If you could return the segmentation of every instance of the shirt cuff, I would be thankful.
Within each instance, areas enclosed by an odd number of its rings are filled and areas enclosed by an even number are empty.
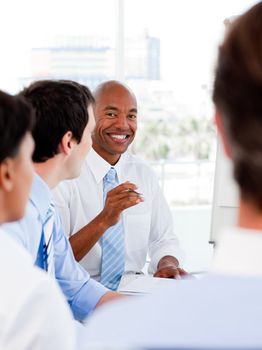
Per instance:
[[[100,283],[90,278],[83,286],[76,297],[73,301],[71,305],[71,306],[75,319],[82,321],[95,309],[96,305],[103,295],[110,291]]]
[[[185,256],[184,252],[178,247],[174,247],[173,249],[167,248],[163,248],[156,252],[152,258],[149,266],[148,271],[150,274],[154,274],[156,272],[158,263],[159,263],[160,259],[164,257],[165,256],[172,256],[176,258],[179,262],[179,264],[180,268],[183,264],[183,263]]]

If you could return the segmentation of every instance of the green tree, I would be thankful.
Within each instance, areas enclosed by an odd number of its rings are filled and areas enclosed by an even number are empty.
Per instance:
[[[210,154],[215,136],[215,131],[213,123],[211,119],[204,117],[199,117],[189,116],[186,118],[184,118],[177,123],[176,126],[174,135],[177,155],[182,156],[191,156],[195,159],[200,160],[209,159]]]
[[[143,123],[140,123],[139,130],[136,139],[135,143],[133,145],[133,152],[137,154],[143,155],[146,159],[153,160],[168,159],[172,145],[172,128],[170,128],[169,124],[161,120],[157,121],[154,120]]]
[[[212,120],[205,117],[199,117],[189,116],[177,121],[154,120],[140,123],[136,140],[132,146],[133,152],[140,155],[149,160],[157,160],[183,158],[185,157],[200,160],[209,159],[215,137],[215,132]]]

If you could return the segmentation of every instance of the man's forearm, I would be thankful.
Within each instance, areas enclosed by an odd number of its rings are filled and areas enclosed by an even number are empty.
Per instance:
[[[88,224],[78,231],[78,232],[71,236],[69,240],[76,260],[79,261],[88,253],[104,233],[108,228],[108,224],[106,224],[102,213],[101,213],[96,217]]]

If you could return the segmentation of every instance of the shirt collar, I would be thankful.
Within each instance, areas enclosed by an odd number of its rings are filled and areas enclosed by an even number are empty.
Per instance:
[[[35,172],[34,176],[30,196],[30,200],[35,207],[36,207],[38,211],[42,221],[44,222],[52,199],[51,193],[49,188],[45,181],[38,175]]]
[[[102,181],[104,177],[112,166],[111,164],[110,164],[106,161],[92,148],[89,152],[86,159],[87,164],[94,176],[97,183],[97,184],[101,182]],[[124,153],[120,158],[118,162],[113,166],[116,170],[119,182],[121,182],[121,177],[122,167],[126,157]]]
[[[211,270],[212,271],[225,274],[231,274],[245,276],[251,276],[262,277],[262,232],[260,231],[237,228],[232,228],[224,232],[218,242],[215,252],[213,264]]]

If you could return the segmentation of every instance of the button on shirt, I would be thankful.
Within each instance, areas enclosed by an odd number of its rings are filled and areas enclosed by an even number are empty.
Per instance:
[[[149,268],[150,273],[156,271],[159,260],[164,256],[169,255],[174,256],[181,262],[182,256],[173,228],[172,216],[158,183],[158,179],[149,167],[135,156],[125,153],[114,167],[116,170],[120,184],[128,180],[138,186],[138,192],[142,193],[145,201],[123,211],[122,215],[123,219],[125,239],[125,272],[140,272],[143,268],[146,261],[147,253],[149,253],[151,261]],[[65,232],[69,236],[75,233],[92,220],[103,210],[103,179],[109,170],[111,166],[92,149],[89,153],[82,169],[80,177],[76,179],[62,182],[54,191],[54,198],[60,213]],[[80,262],[94,278],[99,279],[100,275],[101,259],[102,253],[99,241]]]
[[[77,320],[83,320],[95,307],[100,298],[109,290],[104,288],[101,284],[90,278],[89,273],[78,264],[75,259],[69,242],[64,233],[59,216],[55,211],[53,235],[54,258],[55,276],[71,308],[74,315]],[[4,225],[6,231],[26,248],[32,254],[33,262],[37,260],[42,230],[42,226],[45,221],[46,215],[52,199],[50,190],[47,185],[39,176],[35,174],[29,203],[25,218],[18,222]]]
[[[262,306],[261,302],[262,288],[262,232],[238,229],[233,229],[228,231],[218,243],[213,267],[211,272],[201,279],[175,281],[153,295],[116,303],[99,310],[88,320],[86,336],[88,346],[97,345],[119,348],[131,345],[135,348],[184,349],[262,349]],[[103,337],[98,336],[103,333]]]
[[[0,228],[0,277],[1,281],[0,296],[0,349],[11,350],[19,349],[20,350],[32,349],[37,350],[58,350],[56,349],[71,350],[76,349],[76,340],[75,327],[73,323],[73,318],[63,295],[55,282],[43,272],[34,266],[30,255]]]

